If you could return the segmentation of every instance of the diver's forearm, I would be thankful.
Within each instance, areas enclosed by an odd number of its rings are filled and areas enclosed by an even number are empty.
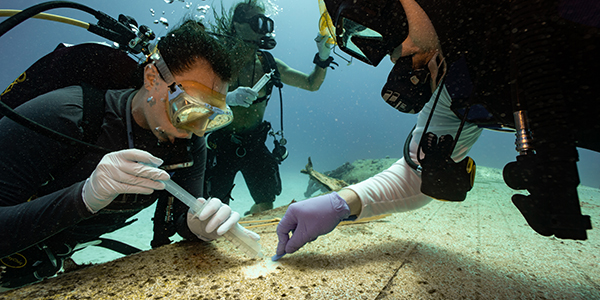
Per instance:
[[[313,91],[318,91],[320,87],[324,81],[326,76],[327,70],[327,68],[322,68],[316,65],[313,71],[308,77],[308,82],[309,86],[308,90]]]
[[[356,216],[360,215],[362,209],[362,205],[359,196],[353,191],[349,189],[343,189],[339,191],[338,192],[338,193],[347,203],[350,208],[350,215],[354,215]]]

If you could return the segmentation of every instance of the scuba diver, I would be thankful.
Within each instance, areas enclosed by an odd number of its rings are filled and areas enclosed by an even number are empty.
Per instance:
[[[0,160],[0,218],[3,229],[1,235],[0,254],[2,270],[0,290],[16,288],[56,275],[74,252],[90,245],[111,244],[122,253],[129,254],[139,250],[119,242],[98,237],[130,224],[129,218],[158,201],[172,200],[162,181],[172,180],[197,197],[202,195],[206,154],[204,134],[227,125],[233,117],[225,101],[229,83],[238,71],[231,45],[209,34],[203,25],[190,19],[169,31],[152,50],[145,48],[146,61],[141,64],[134,63],[134,71],[113,69],[108,77],[119,77],[121,72],[130,75],[134,88],[101,90],[92,85],[98,78],[79,78],[80,83],[52,90],[31,99],[19,99],[23,103],[14,109],[17,114],[58,133],[91,144],[97,151],[41,134],[6,117],[0,118],[0,138],[3,150]],[[219,238],[234,226],[241,216],[216,198],[206,200],[198,198],[205,208],[199,215],[189,213],[188,207],[178,200],[171,203],[170,217],[173,228],[185,239],[209,241]],[[75,64],[84,59],[104,59],[88,53],[89,49],[102,48],[128,56],[124,51],[97,44],[83,44],[85,50],[77,52],[79,45],[60,48],[49,54],[51,63],[66,51],[68,60]],[[2,100],[17,99],[23,95],[19,89],[31,78],[38,76],[45,82],[58,82],[53,74],[32,74],[29,69],[2,93]],[[2,35],[7,24],[17,25],[12,19],[32,11],[31,16],[37,15],[45,4],[38,4],[1,23]],[[63,5],[97,13],[89,8],[75,3],[57,1],[46,3],[52,8]],[[90,137],[87,124],[96,118],[100,121],[94,126],[98,132]],[[115,24],[118,30],[130,27],[132,21],[121,27],[121,18],[103,24]],[[127,47],[145,36],[133,34],[131,43],[119,43]],[[87,68],[100,78],[103,69]],[[93,30],[114,34],[114,30],[101,30],[90,24]],[[86,70],[70,70],[77,78]],[[259,239],[255,233],[247,231],[251,238]],[[98,108],[90,111],[89,107],[97,104]],[[41,70],[53,72],[53,67]]]
[[[341,50],[366,63],[375,66],[388,54],[395,64],[381,93],[384,100],[393,107],[404,113],[418,113],[417,123],[405,143],[404,156],[386,170],[362,182],[346,187],[339,191],[291,204],[277,227],[279,241],[275,260],[332,231],[341,220],[366,218],[376,215],[416,210],[432,200],[463,201],[474,182],[475,164],[467,154],[484,129],[511,130],[516,133],[517,161],[507,164],[503,173],[505,182],[513,189],[527,189],[531,195],[514,195],[512,199],[532,229],[542,235],[568,239],[586,240],[591,224],[589,216],[582,215],[576,189],[579,182],[577,170],[577,146],[600,152],[600,123],[597,118],[600,113],[600,91],[593,72],[600,67],[594,56],[600,45],[600,16],[592,0],[574,4],[555,1],[464,1],[392,0],[373,2],[366,0],[324,0],[334,25],[336,43]]]
[[[205,196],[216,197],[228,204],[237,172],[241,172],[252,197],[255,203],[246,214],[251,214],[272,209],[276,196],[281,193],[282,186],[279,171],[279,165],[288,155],[285,145],[286,141],[282,131],[274,132],[269,122],[263,120],[265,111],[274,87],[279,87],[280,99],[282,83],[311,91],[318,91],[325,78],[326,72],[331,63],[336,64],[330,56],[331,49],[326,43],[329,36],[318,35],[316,39],[318,51],[314,58],[315,68],[309,75],[291,68],[281,60],[273,57],[267,50],[273,49],[276,44],[273,33],[274,21],[265,15],[265,7],[260,1],[250,0],[237,4],[233,9],[232,17],[216,16],[218,26],[215,31],[225,35],[230,35],[242,38],[251,49],[246,53],[240,54],[245,62],[239,76],[231,82],[227,96],[227,104],[231,106],[235,118],[231,124],[207,137],[208,151]],[[265,86],[256,91],[252,89],[266,73],[270,77]],[[270,152],[265,144],[268,134],[274,137],[274,150]]]

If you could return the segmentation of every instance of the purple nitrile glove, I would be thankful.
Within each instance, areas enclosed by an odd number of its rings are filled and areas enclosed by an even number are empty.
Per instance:
[[[294,203],[289,206],[284,216],[281,220],[277,228],[277,232],[279,241],[276,253],[279,258],[287,253],[293,253],[307,243],[315,240],[318,236],[326,234],[330,232],[344,219],[350,215],[350,209],[346,201],[335,192]],[[289,232],[293,232],[290,239]]]

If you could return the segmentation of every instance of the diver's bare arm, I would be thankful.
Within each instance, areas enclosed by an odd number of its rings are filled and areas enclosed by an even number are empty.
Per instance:
[[[347,203],[350,208],[350,215],[354,215],[356,216],[360,215],[362,209],[362,205],[359,197],[353,190],[347,189],[343,189],[339,191],[338,192],[338,193]]]
[[[317,91],[320,87],[324,80],[326,75],[327,69],[321,68],[315,65],[313,71],[308,75],[304,73],[294,69],[290,67],[282,61],[278,59],[276,59],[282,82],[285,84],[301,88],[306,90],[313,91]]]

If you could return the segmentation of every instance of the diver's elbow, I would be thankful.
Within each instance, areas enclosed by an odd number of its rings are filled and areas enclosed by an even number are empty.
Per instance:
[[[321,84],[311,84],[313,85],[309,85],[307,89],[309,91],[314,92],[319,90],[321,86]]]

